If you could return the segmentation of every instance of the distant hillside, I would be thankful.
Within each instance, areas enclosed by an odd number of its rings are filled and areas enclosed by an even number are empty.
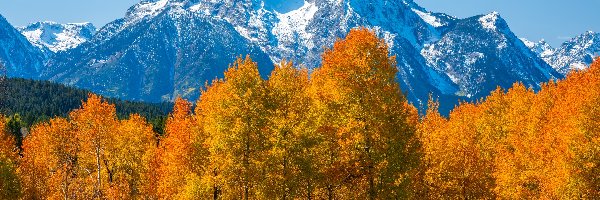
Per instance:
[[[60,116],[66,117],[70,111],[80,107],[83,100],[87,99],[87,95],[91,92],[87,90],[78,89],[47,81],[41,81],[18,78],[9,78],[3,85],[2,93],[0,95],[0,113],[10,116],[18,114],[23,122],[28,126],[38,122],[47,120],[53,117]],[[124,101],[113,98],[106,99],[111,103],[115,104],[119,118],[126,118],[132,113],[138,113],[147,118],[148,121],[160,127],[162,123],[172,108],[172,103],[151,103]]]

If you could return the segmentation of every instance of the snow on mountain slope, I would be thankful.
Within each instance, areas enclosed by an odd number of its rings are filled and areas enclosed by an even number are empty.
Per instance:
[[[18,28],[25,37],[35,46],[43,50],[46,48],[53,52],[65,51],[76,47],[82,43],[88,41],[95,34],[96,30],[95,26],[90,23],[77,23],[61,24],[54,22],[47,21],[45,22],[39,22],[30,24],[27,26]]]
[[[578,70],[587,69],[596,57],[600,56],[600,33],[595,33],[589,30],[588,32],[564,42],[561,46],[555,49],[551,47],[543,41],[536,43],[531,47],[533,51],[538,53],[538,55],[559,72],[564,75],[568,74],[571,70]],[[538,49],[544,50],[542,51],[536,49]]]
[[[265,0],[144,0],[129,9],[124,17],[108,24],[98,31],[94,37],[57,58],[52,59],[42,77],[94,90],[106,95],[132,99],[152,101],[169,100],[178,95],[193,99],[198,97],[198,89],[208,80],[222,76],[224,69],[239,55],[249,54],[258,61],[263,75],[273,68],[272,64],[285,59],[312,69],[320,65],[322,53],[355,27],[366,27],[373,30],[389,44],[391,54],[396,56],[398,67],[397,79],[410,102],[423,109],[430,94],[440,99],[444,113],[448,111],[461,99],[475,99],[486,95],[498,86],[507,87],[518,81],[534,88],[539,87],[539,83],[563,76],[549,66],[512,33],[503,19],[496,13],[464,19],[458,19],[442,13],[431,13],[410,0],[305,0],[303,6],[286,13],[279,13],[265,6]]]
[[[246,0],[238,1],[222,0],[220,1],[205,1],[197,2],[192,7],[193,11],[226,20],[233,25],[240,34],[258,46],[269,55],[272,61],[276,63],[284,59],[290,60],[311,68],[319,67],[321,60],[321,55],[325,49],[331,47],[336,40],[345,36],[350,29],[360,26],[368,27],[376,31],[388,43],[393,54],[396,54],[399,62],[399,71],[398,78],[411,101],[417,104],[425,103],[430,92],[437,96],[441,94],[440,90],[452,91],[456,88],[445,75],[428,69],[423,58],[417,49],[425,43],[437,40],[445,29],[451,25],[455,19],[446,15],[429,12],[409,0],[397,1],[382,0],[376,1],[357,0],[343,1],[317,0],[305,0],[303,6],[296,10],[286,13],[280,13],[266,9],[262,0]]]
[[[290,59],[311,68],[318,66],[320,62],[320,55],[326,47],[330,47],[337,38],[342,37],[352,28],[359,26],[364,26],[380,30],[381,36],[387,36],[392,44],[394,36],[401,37],[408,41],[414,46],[420,46],[427,41],[434,40],[439,37],[440,30],[451,24],[452,18],[446,15],[429,12],[408,0],[397,1],[383,0],[376,1],[354,0],[348,1],[308,0],[304,1],[304,6],[287,13],[278,13],[265,7],[265,3],[260,0],[234,0],[200,1],[195,0],[189,10],[225,20],[232,24],[241,35],[259,46],[270,55],[274,62],[278,62],[282,59]],[[424,20],[436,23],[432,25]],[[415,11],[420,11],[418,15]]]
[[[287,13],[278,13],[264,7],[264,2],[257,0],[227,0],[209,1],[187,0],[161,0],[157,1],[144,1],[131,7],[124,18],[116,20],[102,28],[89,42],[65,56],[51,60],[49,70],[45,71],[44,76],[53,80],[94,90],[108,95],[134,99],[157,101],[171,98],[177,95],[194,98],[199,88],[208,80],[220,76],[229,62],[238,55],[250,54],[261,63],[262,70],[272,68],[272,62],[288,59],[312,68],[320,65],[320,57],[325,48],[331,47],[337,38],[342,37],[353,27],[364,26],[373,28],[388,41],[394,52],[398,52],[399,68],[399,79],[412,101],[424,103],[429,93],[440,94],[439,90],[454,90],[455,86],[444,75],[428,69],[423,58],[415,47],[439,37],[442,27],[435,27],[422,19],[413,9],[427,14],[429,20],[439,16],[428,12],[411,2],[405,1],[400,2],[392,1],[376,4],[378,15],[371,17],[370,8],[361,8],[356,11],[349,5],[360,6],[367,2],[356,1],[347,2],[320,0],[308,0],[300,9]],[[184,52],[181,45],[198,42],[189,56],[200,57],[192,62],[193,57],[179,58]],[[186,71],[182,71],[185,75],[170,71],[161,72],[160,67],[174,66],[177,70],[183,62]],[[452,23],[444,21],[451,18],[440,15],[440,19],[434,21],[447,25]],[[177,79],[157,83],[151,79],[164,79],[167,74],[171,78]],[[140,81],[131,74],[144,74]],[[201,21],[206,24],[199,25],[188,21]],[[140,59],[146,55],[153,55],[157,57]],[[261,55],[267,55],[269,59],[263,60]],[[160,47],[144,48],[143,45]],[[193,34],[202,31],[205,35]],[[198,70],[199,75],[190,73]],[[396,7],[388,8],[384,5]]]
[[[301,45],[310,48],[315,48],[315,44],[310,41],[314,35],[311,33],[306,31],[308,26],[310,22],[314,17],[319,8],[314,3],[310,3],[305,1],[304,6],[298,9],[291,12],[282,14],[280,13],[276,13],[279,23],[276,24],[273,30],[273,34],[276,35],[279,41],[286,41],[288,42],[293,41],[298,37],[301,41],[305,41],[307,42]],[[288,48],[284,45],[278,46],[283,49]]]
[[[104,95],[128,99],[149,101],[153,102],[171,100],[178,96],[193,100],[199,98],[199,90],[207,83],[216,78],[222,78],[225,70],[239,55],[249,55],[261,66],[260,71],[265,77],[274,68],[268,56],[238,33],[232,25],[223,20],[207,17],[188,10],[189,5],[182,2],[170,2],[159,8],[163,1],[146,1],[132,7],[126,17],[115,21],[105,26],[88,42],[84,43],[79,47],[51,60],[47,69],[42,76],[47,79],[92,90]]]
[[[510,88],[514,82],[522,82],[527,86],[535,89],[539,88],[539,83],[563,77],[557,73],[534,53],[519,39],[511,32],[508,26],[498,13],[494,12],[489,14],[461,20],[438,41],[425,46],[421,52],[430,66],[436,70],[449,76],[453,82],[459,86],[459,90],[454,94],[472,99],[477,99],[486,96],[497,87]]]
[[[483,28],[488,29],[494,31],[497,29],[497,22],[499,17],[500,17],[498,12],[492,12],[492,13],[485,15],[479,18],[479,21],[483,27]]]
[[[2,16],[0,14],[0,65],[4,65],[6,68],[7,75],[11,77],[15,77],[36,78],[44,66],[44,61],[46,57],[39,49],[35,47],[17,30]]]
[[[421,10],[413,8],[412,11],[416,13],[418,15],[426,22],[432,26],[435,27],[441,27],[447,25],[447,22],[445,22],[439,18],[433,15],[431,14],[433,13],[424,12]]]
[[[543,39],[536,43],[528,40],[524,38],[520,38],[528,48],[529,48],[535,53],[539,55],[543,59],[554,54],[555,53],[555,49]]]

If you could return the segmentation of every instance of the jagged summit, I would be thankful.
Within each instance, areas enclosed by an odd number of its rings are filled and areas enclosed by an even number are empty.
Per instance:
[[[543,39],[542,39],[538,42],[532,42],[525,38],[520,38],[527,47],[529,48],[540,57],[543,59],[553,55],[555,53],[555,49]]]
[[[593,31],[589,30],[587,31],[583,34],[583,36],[594,37],[598,34]]]
[[[483,28],[493,31],[500,29],[507,29],[508,25],[498,12],[495,11],[488,14],[479,16],[478,20]]]
[[[535,43],[532,50],[537,52],[540,57],[542,58],[556,70],[563,74],[567,74],[573,70],[580,70],[585,69],[593,62],[594,58],[600,56],[600,34],[592,31],[588,31],[580,35],[565,42],[559,48],[553,48],[544,42]],[[535,51],[538,47],[545,51]]]

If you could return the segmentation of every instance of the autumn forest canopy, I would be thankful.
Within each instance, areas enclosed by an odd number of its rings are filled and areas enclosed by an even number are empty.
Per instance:
[[[544,83],[538,92],[518,83],[508,90],[497,89],[486,98],[474,103],[461,103],[447,117],[440,114],[435,98],[431,98],[426,114],[420,116],[416,108],[407,102],[396,80],[396,57],[390,57],[386,43],[368,29],[360,28],[352,31],[323,53],[321,66],[312,72],[284,61],[277,65],[267,80],[260,77],[257,64],[248,57],[236,60],[225,73],[225,77],[208,84],[195,104],[179,97],[160,131],[146,117],[135,113],[123,118],[116,106],[91,93],[80,107],[63,116],[36,123],[20,142],[9,130],[9,119],[4,115],[0,119],[0,199],[600,199],[600,61],[596,61],[588,70],[572,72],[563,80]]]

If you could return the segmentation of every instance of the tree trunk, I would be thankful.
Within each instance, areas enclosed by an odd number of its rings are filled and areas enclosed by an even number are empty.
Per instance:
[[[96,155],[97,173],[97,182],[95,194],[96,198],[98,198],[100,197],[101,183],[101,171],[100,154],[100,148],[97,144],[96,149]]]
[[[215,184],[215,186],[213,186],[213,199],[216,200],[218,199],[218,188]]]
[[[368,123],[365,119],[364,117],[359,119],[361,121],[365,124],[364,131],[366,142],[365,152],[367,157],[367,169],[368,188],[368,195],[370,200],[374,200],[376,197],[376,193],[374,183],[374,164],[371,151],[373,145],[372,136],[369,129]]]
[[[249,190],[249,163],[250,143],[250,134],[248,133],[246,133],[245,149],[244,156],[244,180],[244,199],[247,200],[248,200]]]
[[[307,194],[307,198],[308,200],[312,200],[312,186],[310,180],[308,181]]]
[[[69,170],[67,170],[65,171],[64,182],[63,192],[64,194],[64,200],[68,200],[68,184],[69,186],[68,179]]]
[[[213,198],[214,200],[218,200],[219,198],[220,190],[217,184],[214,184],[213,189]],[[216,177],[217,175],[217,169],[215,169],[217,168],[213,169],[213,176]]]
[[[333,190],[333,186],[332,185],[328,185],[327,188],[327,190],[328,200],[333,200],[334,198]]]
[[[369,180],[369,198],[370,200],[374,200],[376,195],[376,193],[374,189],[374,181],[372,175],[370,175]],[[371,169],[370,171],[372,171]]]
[[[287,198],[288,189],[286,185],[287,181],[287,161],[286,157],[284,157],[283,164],[283,176],[284,178],[282,186],[283,190],[283,195],[282,200],[286,200]]]
[[[287,162],[287,156],[289,152],[289,150],[287,146],[284,147],[286,151],[284,155],[283,162],[283,180],[284,178],[282,185],[283,191],[283,195],[282,200],[286,200],[288,195],[288,190],[287,183],[288,179]],[[286,142],[287,140],[287,131],[284,131],[283,133],[283,137]]]
[[[108,178],[109,183],[112,183],[113,181],[113,172],[109,166],[108,161],[106,159],[102,160],[104,161],[105,166],[107,170],[108,175],[109,177],[108,176],[109,180]]]

